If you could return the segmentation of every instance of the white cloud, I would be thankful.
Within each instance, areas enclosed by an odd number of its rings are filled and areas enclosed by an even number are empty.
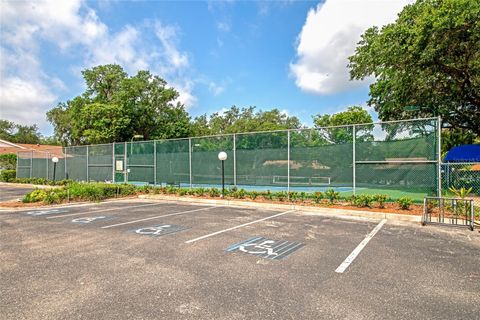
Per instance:
[[[45,106],[51,106],[57,98],[47,87],[40,82],[30,82],[19,78],[13,77],[4,79],[0,83],[0,102],[1,100],[0,118],[7,119],[25,125],[31,125],[35,123],[39,124],[40,127],[44,129],[43,125],[45,121]]]
[[[22,123],[38,123],[41,128],[47,128],[45,113],[58,101],[59,91],[65,90],[66,86],[57,76],[48,74],[44,71],[40,58],[41,49],[46,42],[58,47],[61,54],[79,58],[78,62],[66,68],[73,70],[82,70],[99,64],[116,63],[121,65],[131,74],[142,69],[149,69],[164,78],[180,92],[179,100],[188,107],[194,105],[198,99],[193,95],[194,83],[188,73],[190,59],[187,53],[179,49],[179,29],[156,22],[142,24],[138,26],[127,25],[117,32],[113,32],[99,18],[94,10],[81,0],[46,0],[33,2],[15,1],[0,1],[0,36],[2,40],[0,47],[0,106],[2,117]],[[158,41],[147,40],[146,34],[153,34],[157,36]]]
[[[220,94],[224,91],[224,87],[212,81],[208,85],[209,90],[214,96],[218,96]]]
[[[297,57],[296,61],[290,64],[290,70],[295,79],[297,86],[305,91],[320,94],[331,94],[346,91],[365,82],[355,81],[349,81],[348,65],[348,56],[353,54],[362,33],[368,28],[374,25],[381,26],[394,21],[398,14],[406,4],[411,3],[413,0],[327,0],[323,3],[318,4],[316,8],[309,10],[305,23],[299,36],[296,49]]]

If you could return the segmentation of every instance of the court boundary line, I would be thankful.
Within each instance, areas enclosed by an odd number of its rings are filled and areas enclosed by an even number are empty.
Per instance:
[[[294,210],[290,210],[283,212],[260,219],[256,220],[246,223],[232,227],[215,232],[202,236],[186,241],[184,242],[188,244],[213,236],[226,232],[240,228],[246,226],[256,223],[260,222],[280,216],[289,213],[296,211]]]
[[[124,225],[131,224],[139,222],[151,220],[164,217],[179,215],[194,212],[205,210],[209,210],[210,209],[224,207],[222,206],[214,206],[210,207],[202,208],[190,210],[177,212],[173,213],[156,216],[130,221],[125,222],[106,226],[102,226],[101,229],[106,229]]]
[[[376,234],[383,226],[387,221],[387,219],[382,219],[377,225],[362,241],[339,266],[335,271],[337,273],[343,273],[355,259],[358,256],[368,243]]]

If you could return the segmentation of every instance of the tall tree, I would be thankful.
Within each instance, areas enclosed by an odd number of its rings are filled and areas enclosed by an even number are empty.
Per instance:
[[[372,75],[377,79],[370,87],[370,96],[369,105],[373,106],[382,120],[412,118],[412,116],[431,116],[435,113],[442,116],[445,127],[462,128],[480,135],[480,2],[476,0],[418,0],[417,2],[404,8],[395,22],[387,25],[380,29],[373,27],[365,31],[357,47],[354,55],[349,58],[351,79],[363,79]],[[409,105],[418,106],[420,110],[412,113],[404,109]]]
[[[22,125],[6,120],[0,119],[0,139],[8,140],[8,141],[16,143],[36,144],[41,142],[41,136],[39,132],[38,126],[36,124],[30,125]]]
[[[168,87],[165,80],[146,71],[139,71],[136,75],[129,77],[125,71],[118,65],[104,65],[82,71],[85,80],[87,89],[83,94],[65,103],[61,103],[47,113],[48,120],[54,125],[56,137],[65,144],[75,144],[104,143],[129,140],[138,133],[146,139],[187,137],[190,133],[190,118],[183,105],[174,101],[178,98],[178,93],[175,89]]]
[[[12,139],[15,127],[15,123],[12,122],[7,120],[1,119],[0,120],[0,139],[9,140],[9,141]]]
[[[315,129],[316,128],[334,127],[332,128],[318,130],[318,134],[325,139],[327,143],[345,143],[353,141],[353,131],[352,127],[346,125],[359,124],[367,124],[356,127],[356,140],[365,141],[372,139],[371,129],[372,131],[374,125],[368,124],[373,122],[371,115],[364,109],[359,106],[351,106],[345,111],[331,115],[327,114],[321,115],[319,114],[313,117]]]
[[[275,108],[268,111],[264,111],[260,110],[255,113],[256,107],[252,106],[240,109],[233,105],[231,108],[221,113],[214,113],[209,117],[203,115],[195,118],[192,124],[192,131],[196,136],[212,134],[218,134],[263,131],[289,129],[296,129],[301,127],[300,121],[297,117],[288,115]]]

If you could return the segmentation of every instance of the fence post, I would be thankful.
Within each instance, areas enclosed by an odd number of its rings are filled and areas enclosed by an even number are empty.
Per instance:
[[[46,152],[46,179],[49,180],[49,161],[50,153],[48,152]]]
[[[65,179],[68,179],[67,162],[67,155],[68,155],[67,151],[67,147],[64,147],[64,167],[65,175]]]
[[[86,149],[86,179],[88,183],[89,181],[89,147],[87,144]]]
[[[115,168],[116,170],[115,165],[115,142],[113,142],[112,145],[112,181],[115,185]]]
[[[30,178],[32,178],[33,161],[33,155],[34,151],[32,149],[31,153],[30,164]]]
[[[237,181],[236,166],[236,134],[233,134],[233,163],[234,185],[235,186],[237,185]]]
[[[192,149],[191,138],[189,138],[189,176],[190,188],[192,188]]]
[[[20,152],[17,152],[16,155],[17,155],[16,166],[16,174],[15,178],[18,178],[19,170],[19,166]]]
[[[290,134],[290,130],[288,130],[287,133],[287,187],[288,199],[290,196],[290,141],[291,137]]]
[[[157,159],[156,144],[156,140],[153,141],[154,147],[154,155],[153,159],[154,163],[154,186],[156,186],[157,180],[156,173],[157,175]]]
[[[437,140],[438,138],[437,147],[437,152],[438,170],[437,189],[438,197],[442,197],[442,188],[441,167],[441,118],[442,117],[438,116],[437,121]]]
[[[357,194],[356,193],[356,127],[357,126],[353,125],[353,139],[352,148],[353,146],[352,160],[353,180],[353,195]]]
[[[128,154],[127,150],[128,146],[126,140],[124,143],[124,177],[124,182],[125,184],[128,183],[128,171],[127,173],[128,167]]]

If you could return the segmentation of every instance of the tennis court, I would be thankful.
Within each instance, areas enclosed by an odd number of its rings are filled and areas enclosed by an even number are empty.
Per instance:
[[[407,195],[420,202],[425,196],[441,194],[441,178],[439,118],[429,118],[404,121],[396,121],[321,128],[229,134],[224,135],[148,141],[126,142],[60,148],[44,152],[18,152],[17,178],[44,178],[57,180],[94,181],[143,185],[172,185],[191,188],[221,187],[223,175],[226,188],[243,188],[247,190],[270,191],[322,192],[328,189],[333,189],[346,195],[355,194],[385,194],[394,199]],[[217,158],[220,152],[226,152],[226,159],[221,161]],[[58,162],[52,163],[54,157]]]
[[[178,203],[174,201],[130,200],[60,206],[0,213],[0,261],[1,314],[6,318],[20,319],[75,318],[81,315],[86,318],[107,319],[127,318],[132,319],[160,318],[171,319],[392,319],[404,318],[435,319],[475,318],[480,312],[480,275],[478,271],[480,242],[479,234],[463,229],[439,229],[379,220],[341,219],[302,212]]]

